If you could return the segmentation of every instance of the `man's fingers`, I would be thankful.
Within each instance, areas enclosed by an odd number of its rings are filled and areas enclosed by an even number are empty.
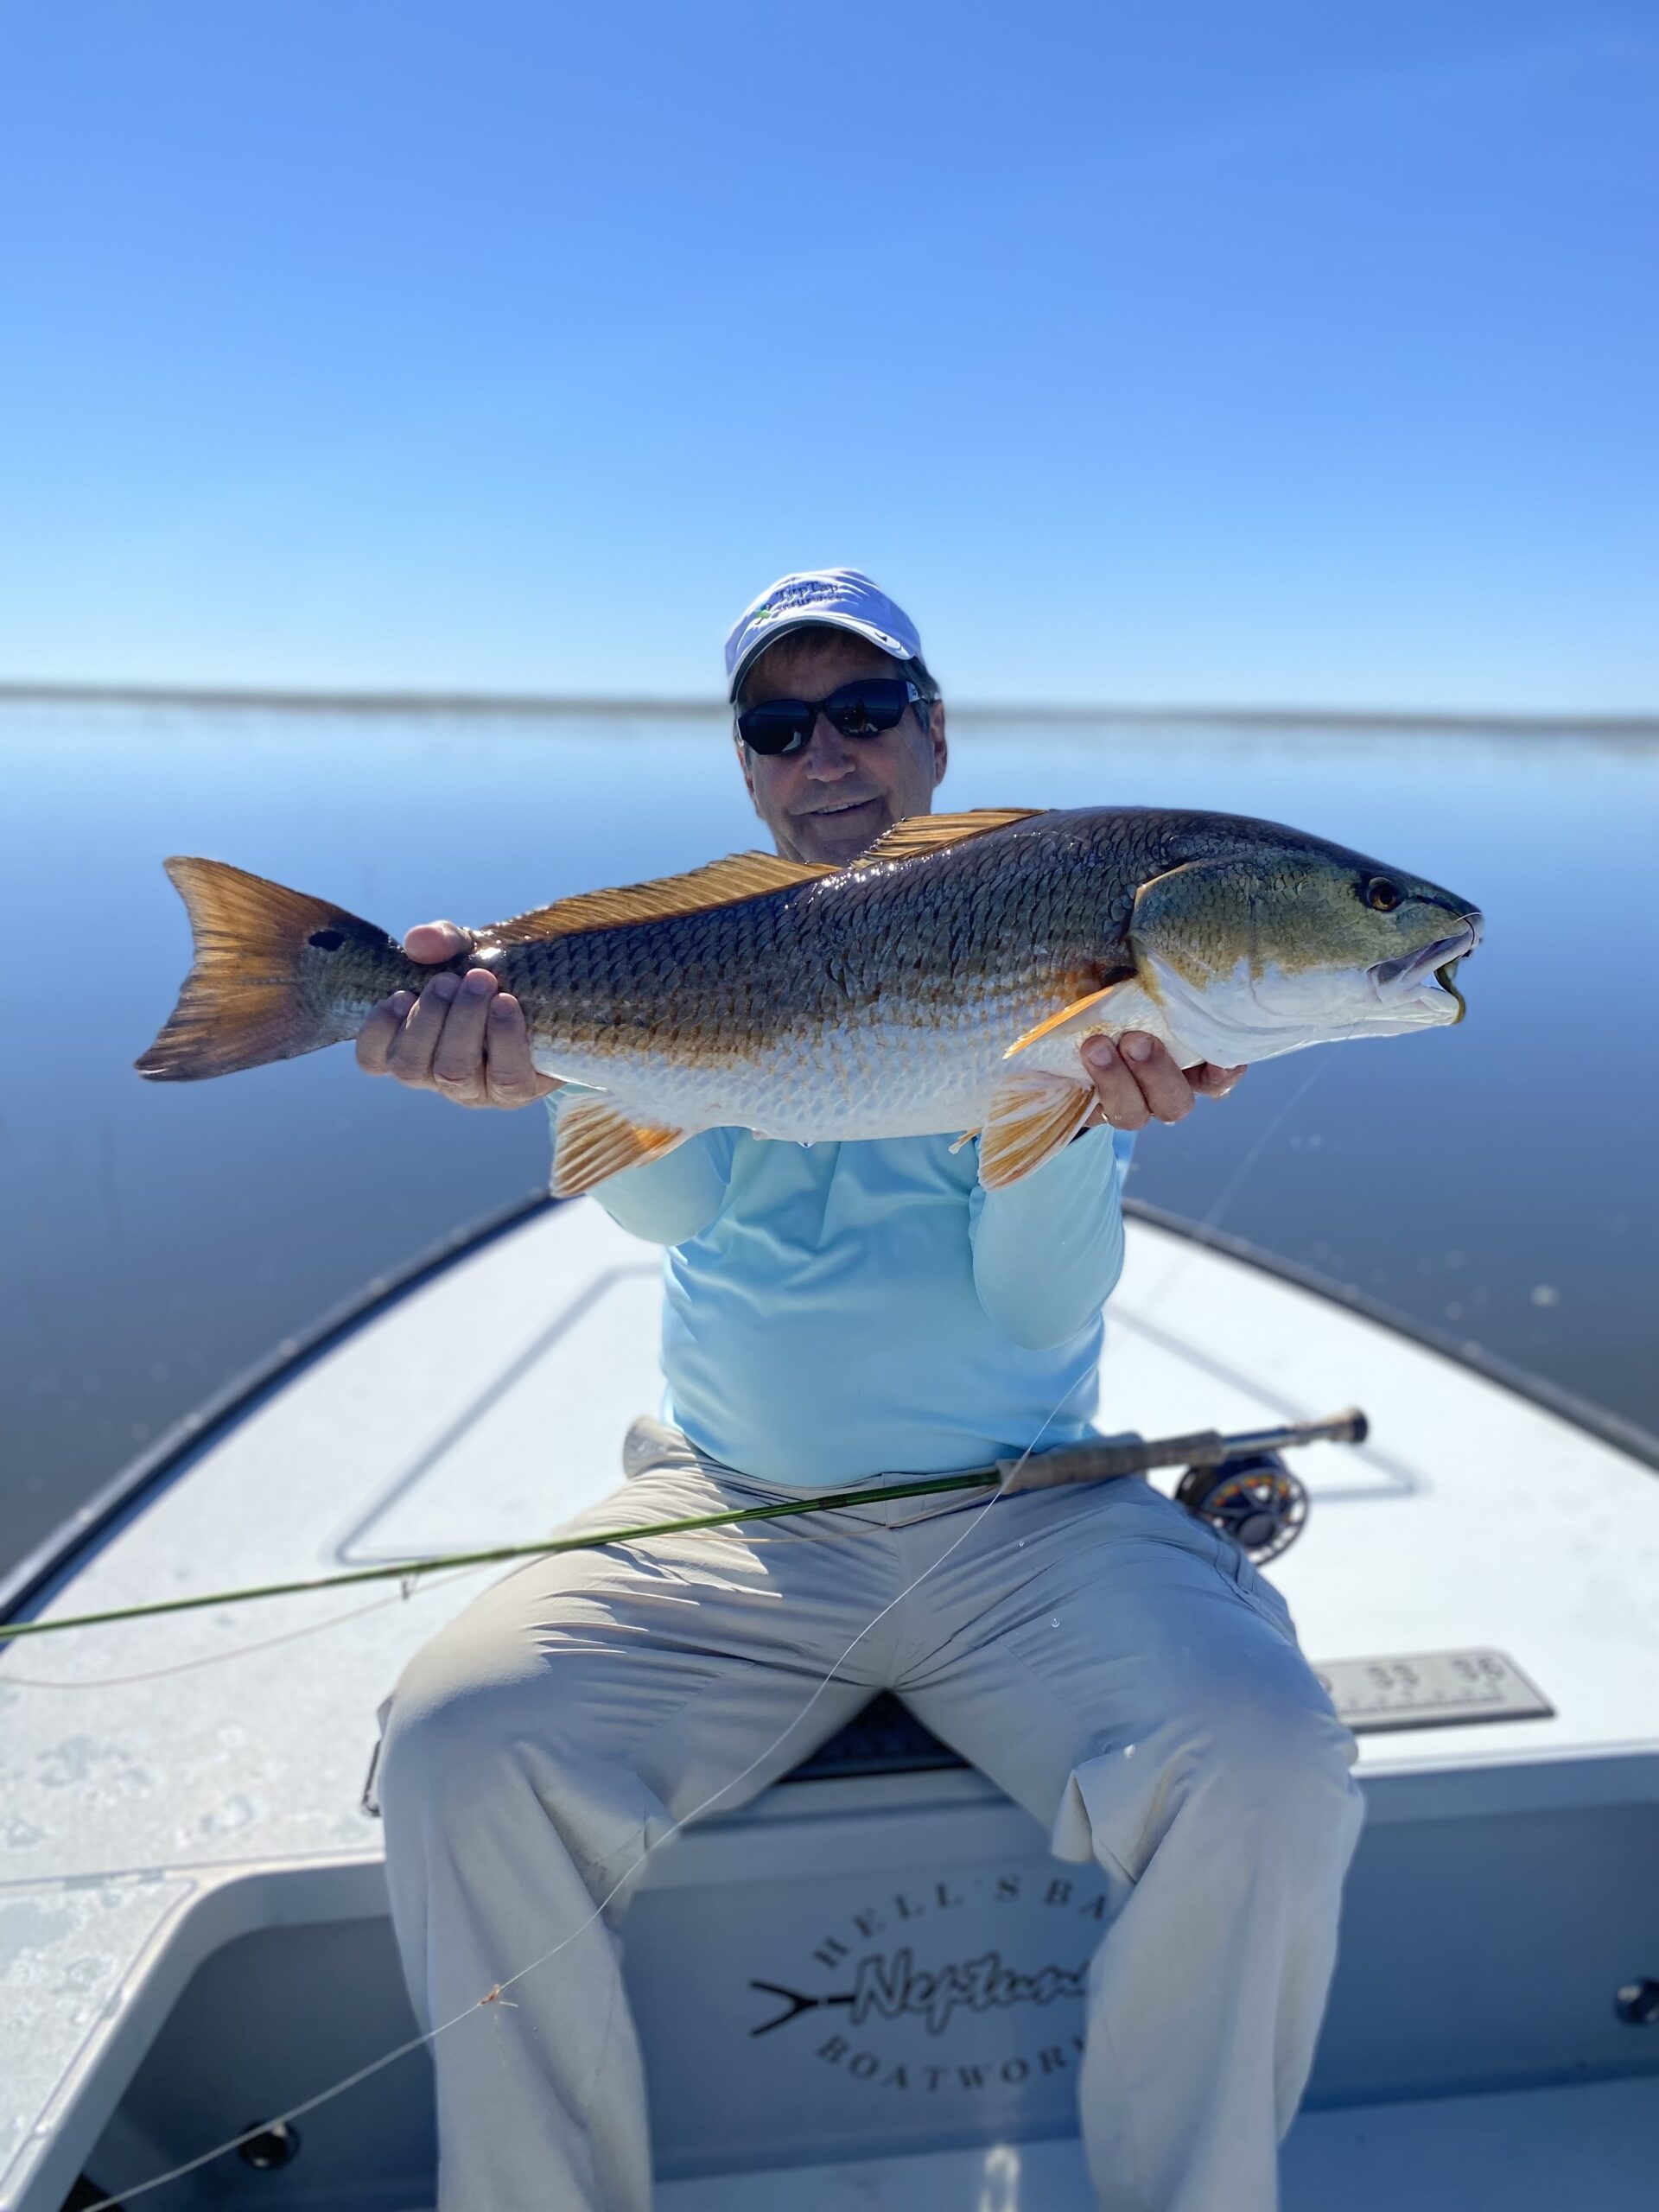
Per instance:
[[[1248,1071],[1245,1064],[1231,1068],[1205,1063],[1183,1071],[1195,1094],[1217,1099],[1227,1095]]]
[[[1109,1038],[1098,1034],[1087,1039],[1081,1048],[1084,1069],[1096,1090],[1102,1116],[1109,1125],[1122,1129],[1139,1129],[1151,1118],[1148,1108],[1138,1083]]]
[[[436,976],[423,990],[394,1038],[387,1060],[387,1071],[403,1082],[429,1086],[432,1082],[433,1058],[452,1002],[460,988],[460,978],[448,973]]]
[[[509,1108],[525,1104],[557,1086],[554,1079],[543,1077],[533,1064],[524,1017],[519,1001],[510,994],[501,992],[490,1001],[486,1040],[487,1093],[490,1104]]]
[[[496,977],[480,967],[458,978],[452,971],[434,977],[419,996],[402,990],[374,1010],[359,1037],[358,1062],[371,1074],[391,1076],[410,1086],[432,1090],[453,1103],[472,1107],[513,1108],[526,1105],[559,1086],[556,1079],[542,1075],[533,1064],[523,1010],[518,1000],[499,991]]]
[[[1194,1091],[1164,1045],[1142,1033],[1127,1032],[1115,1043],[1102,1035],[1089,1039],[1082,1048],[1086,1069],[1095,1087],[1105,1120],[1122,1129],[1137,1129],[1154,1118],[1167,1123],[1180,1120],[1192,1109]]]
[[[404,1021],[415,1001],[413,994],[399,990],[375,1008],[356,1039],[355,1053],[359,1066],[372,1075],[383,1076],[389,1074],[388,1058]]]
[[[496,979],[487,969],[478,968],[468,970],[450,1000],[448,1014],[432,1054],[432,1080],[447,1096],[467,1103],[483,1103],[486,1097],[485,1035],[489,1007],[497,989]],[[435,978],[428,994],[454,980],[448,976]]]
[[[1128,1032],[1119,1040],[1121,1054],[1134,1076],[1152,1116],[1164,1123],[1177,1122],[1191,1111],[1194,1100],[1194,1091],[1176,1061],[1161,1042],[1141,1033]]]
[[[448,961],[470,950],[473,944],[471,934],[452,922],[445,920],[413,927],[404,938],[404,950],[409,957],[428,966]]]

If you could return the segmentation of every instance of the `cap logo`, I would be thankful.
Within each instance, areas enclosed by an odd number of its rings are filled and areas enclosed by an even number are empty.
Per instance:
[[[811,579],[787,587],[769,597],[749,618],[751,625],[757,626],[773,621],[810,606],[839,602],[843,596],[842,590],[835,584],[821,579]]]
[[[797,573],[776,581],[741,618],[725,641],[726,666],[734,693],[742,674],[766,645],[767,630],[821,624],[852,631],[901,662],[920,655],[919,643],[907,617],[865,576],[854,569]]]

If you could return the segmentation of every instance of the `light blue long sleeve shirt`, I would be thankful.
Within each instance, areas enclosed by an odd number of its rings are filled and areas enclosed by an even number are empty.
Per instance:
[[[706,1454],[764,1481],[811,1487],[894,1471],[940,1472],[1018,1454],[1039,1437],[1046,1448],[1091,1433],[1105,1302],[1122,1265],[1122,1176],[1132,1140],[1102,1128],[1084,1134],[1025,1179],[995,1192],[978,1185],[976,1142],[953,1155],[947,1136],[797,1145],[726,1128],[696,1135],[659,1160],[610,1178],[594,1193],[612,1218],[628,1232],[667,1248],[662,1350],[667,1397],[664,1413]],[[559,1091],[548,1099],[556,1139]]]

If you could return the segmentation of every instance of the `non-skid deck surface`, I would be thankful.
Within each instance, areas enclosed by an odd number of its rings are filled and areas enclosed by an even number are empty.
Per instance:
[[[1100,1421],[1108,1431],[1249,1427],[1361,1402],[1371,1416],[1373,1442],[1358,1451],[1320,1445],[1297,1458],[1314,1498],[1308,1533],[1273,1570],[1313,1661],[1489,1645],[1508,1653],[1554,1703],[1555,1717],[1365,1737],[1361,1776],[1591,1758],[1653,1743],[1659,1706],[1659,1482],[1637,1462],[1463,1369],[1306,1291],[1138,1223],[1109,1325]],[[409,1656],[490,1579],[494,1569],[402,1596],[394,1584],[31,1641],[0,1652],[0,2203],[20,2202],[54,2120],[98,2056],[195,1877],[238,1867],[378,1858],[381,1837],[358,1802],[379,1705]],[[314,1362],[242,1420],[93,1555],[45,1610],[74,1612],[442,1549],[532,1539],[618,1486],[620,1445],[630,1420],[658,1401],[658,1259],[586,1201],[542,1216],[428,1281]],[[1377,2139],[1427,2143],[1421,2107]],[[982,2175],[973,2212],[1007,2202]],[[467,1358],[434,1360],[433,1344],[467,1344]],[[1515,2208],[1558,2199],[1475,2196]],[[717,2200],[668,2196],[671,2212]]]
[[[1282,2212],[1651,2212],[1659,2193],[1659,2087],[1649,2078],[1304,2113],[1282,2152]],[[804,2168],[666,2184],[656,2191],[656,2212],[1096,2212],[1079,2145],[1072,2139],[858,2164]]]

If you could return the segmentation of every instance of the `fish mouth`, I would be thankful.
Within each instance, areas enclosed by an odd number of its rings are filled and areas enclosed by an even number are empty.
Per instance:
[[[1422,992],[1438,999],[1443,993],[1454,1002],[1453,1026],[1465,1016],[1466,1002],[1454,979],[1459,963],[1474,950],[1483,933],[1483,916],[1472,912],[1462,917],[1457,931],[1433,940],[1416,952],[1376,963],[1368,972],[1380,997],[1395,1003]]]

